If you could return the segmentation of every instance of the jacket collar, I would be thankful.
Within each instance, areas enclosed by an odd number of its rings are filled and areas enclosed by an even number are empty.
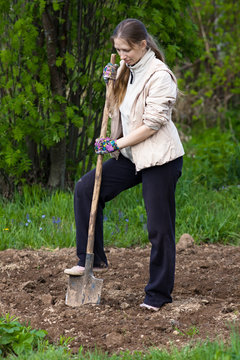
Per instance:
[[[135,64],[131,66],[126,64],[129,69],[133,71],[138,71],[140,68],[145,67],[145,66],[149,60],[153,59],[155,56],[154,52],[150,49],[149,49],[139,61]]]
[[[149,61],[150,61],[155,58],[155,54],[154,53],[150,48],[144,55],[136,64],[131,66],[131,65],[126,64],[130,71],[130,84],[132,84],[135,80],[135,76],[136,78],[137,74],[145,73],[147,70]]]

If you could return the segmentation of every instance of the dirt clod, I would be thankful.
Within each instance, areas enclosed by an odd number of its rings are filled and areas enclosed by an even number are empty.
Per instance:
[[[189,234],[186,233],[182,235],[179,240],[176,247],[177,249],[177,251],[183,251],[187,249],[195,247],[194,246],[194,241],[193,237]]]
[[[73,339],[70,345],[74,353],[82,345],[85,350],[92,350],[96,347],[110,353],[118,353],[125,350],[144,350],[149,347],[156,346],[160,348],[166,348],[173,345],[182,346],[199,339],[215,339],[220,336],[225,341],[228,337],[232,330],[230,324],[239,324],[240,316],[240,251],[239,247],[216,245],[205,245],[197,246],[188,234],[177,247],[176,275],[173,296],[173,303],[165,305],[159,312],[151,312],[139,307],[144,298],[144,289],[148,279],[148,272],[150,248],[118,249],[112,248],[106,249],[110,265],[108,272],[96,275],[104,280],[100,305],[85,305],[80,307],[72,308],[65,305],[65,299],[68,281],[68,277],[63,272],[64,268],[72,266],[77,262],[74,249],[58,249],[54,251],[42,250],[8,250],[0,252],[0,314],[8,313],[18,317],[20,322],[30,323],[33,328],[47,330],[50,342],[58,342],[61,335]]]

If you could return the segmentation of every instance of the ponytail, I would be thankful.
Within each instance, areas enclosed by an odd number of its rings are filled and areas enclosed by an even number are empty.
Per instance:
[[[155,54],[156,58],[157,58],[163,62],[165,62],[165,60],[164,56],[162,52],[159,48],[157,44],[153,38],[149,33],[146,40],[147,40],[147,47],[151,49]]]
[[[123,67],[119,76],[116,80],[114,86],[114,94],[116,105],[119,107],[121,104],[125,96],[126,91],[130,72],[129,68],[127,67],[125,63],[124,63]]]

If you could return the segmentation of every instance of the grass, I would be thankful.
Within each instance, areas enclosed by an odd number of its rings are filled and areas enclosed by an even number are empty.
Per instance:
[[[75,246],[75,227],[73,215],[72,194],[63,192],[57,192],[50,194],[36,186],[31,188],[24,188],[22,196],[16,193],[13,201],[8,202],[3,199],[1,201],[0,213],[2,238],[1,238],[0,249],[13,248],[19,249],[25,247],[30,247],[34,248],[47,247],[53,248]]]
[[[95,350],[95,352],[84,352],[81,346],[77,355],[72,354],[68,347],[69,339],[58,346],[50,344],[45,340],[39,341],[36,349],[34,351],[33,349],[19,353],[17,358],[20,360],[55,360],[59,359],[64,360],[110,360],[214,360],[240,360],[240,342],[239,331],[234,328],[228,344],[221,341],[216,341],[212,342],[208,341],[200,342],[194,345],[190,344],[180,349],[173,347],[169,351],[156,348],[151,348],[143,352],[137,351],[131,353],[128,351],[112,355]],[[16,355],[9,354],[5,359],[11,360],[16,359]]]
[[[233,325],[230,340],[227,344],[220,340],[212,342],[208,341],[204,341],[198,342],[193,345],[191,342],[186,346],[180,349],[173,346],[170,350],[162,350],[158,348],[151,348],[145,351],[136,351],[132,353],[126,351],[119,354],[110,355],[97,350],[93,352],[84,352],[82,347],[79,348],[78,354],[72,354],[69,345],[73,339],[61,337],[58,344],[50,344],[46,338],[48,332],[41,330],[33,330],[30,325],[23,325],[15,318],[8,314],[4,317],[0,317],[0,359],[5,359],[12,360],[17,358],[20,360],[56,360],[58,359],[81,360],[147,360],[223,360],[240,359],[240,342],[239,329]]]
[[[239,186],[234,185],[217,190],[211,189],[212,190],[207,189],[203,186],[190,181],[180,181],[177,191],[176,202],[177,200],[177,213],[176,224],[177,238],[184,232],[190,233],[198,243],[203,242],[215,243],[218,242],[225,244],[231,243],[237,245],[240,243],[240,215],[239,211],[240,191]]]
[[[206,242],[214,243],[219,242],[225,244],[231,243],[236,245],[240,244],[240,215],[239,211],[240,195],[240,177],[239,144],[235,144],[229,131],[223,132],[217,128],[213,128],[193,137],[185,146],[187,152],[184,157],[183,174],[177,185],[176,194],[176,241],[184,233],[190,233],[197,243]],[[73,194],[69,192],[62,192],[58,191],[50,193],[36,185],[29,187],[23,187],[21,195],[16,192],[11,202],[0,197],[0,250],[11,248],[19,249],[24,247],[39,248],[43,247],[54,248],[70,247],[75,246],[75,227],[73,207]],[[107,204],[104,211],[104,233],[105,245],[121,247],[142,246],[148,243],[146,213],[141,191],[141,184],[134,188],[126,191]]]
[[[73,207],[73,194],[69,192],[60,192],[48,193],[39,187],[35,186],[30,188],[24,188],[22,195],[16,193],[12,201],[0,200],[0,230],[1,234],[0,249],[14,248],[18,249],[27,247],[36,248],[46,247],[50,248],[75,247],[75,227]],[[189,177],[188,171],[185,170],[177,186],[176,195],[176,206],[177,210],[176,223],[176,241],[184,233],[190,233],[197,243],[206,242],[214,243],[219,242],[225,244],[229,243],[237,245],[240,243],[240,216],[239,211],[240,193],[238,184],[218,189],[209,189]],[[121,247],[142,246],[148,243],[148,239],[146,225],[147,221],[144,204],[141,193],[141,185],[140,185],[121,194],[106,205],[104,212],[104,231],[105,245]]]

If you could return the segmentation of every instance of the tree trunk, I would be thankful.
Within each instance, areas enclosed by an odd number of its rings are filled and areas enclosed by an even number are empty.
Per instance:
[[[66,139],[64,138],[54,146],[51,148],[50,157],[51,164],[49,180],[48,181],[48,185],[51,187],[55,188],[59,187],[63,190],[65,182],[66,159]]]
[[[51,89],[53,97],[57,95],[65,97],[66,89],[65,90],[66,82],[63,70],[59,67],[56,66],[57,53],[64,57],[66,50],[67,28],[66,24],[68,15],[69,1],[65,1],[64,8],[62,14],[62,18],[65,18],[64,25],[60,25],[59,21],[52,14],[52,6],[47,4],[42,15],[42,21],[45,34],[47,54],[51,83]],[[66,159],[66,138],[64,137],[50,148],[50,173],[48,181],[48,186],[55,188],[58,187],[64,188],[65,181]],[[57,104],[63,119],[65,118],[65,104]]]

